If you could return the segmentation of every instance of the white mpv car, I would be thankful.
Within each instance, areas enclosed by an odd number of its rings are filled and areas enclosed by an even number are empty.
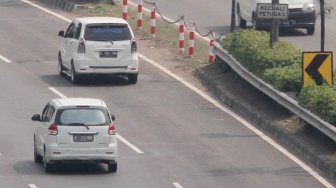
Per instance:
[[[61,76],[65,74],[69,75],[73,84],[78,83],[80,76],[92,74],[99,75],[106,75],[127,76],[129,84],[136,84],[138,76],[138,67],[137,44],[132,30],[127,21],[120,18],[110,17],[85,17],[81,18],[78,18],[73,21],[65,32],[63,30],[59,31],[58,36],[62,37],[61,43],[58,54],[58,71]]]
[[[32,116],[32,120],[37,122],[34,134],[34,161],[38,163],[43,161],[45,171],[49,172],[53,169],[55,165],[63,161],[91,161],[95,162],[106,163],[108,167],[108,172],[117,172],[117,144],[116,131],[114,121],[115,117],[109,113],[105,103],[101,99],[87,98],[60,98],[50,100],[43,110],[41,115],[37,114]]]

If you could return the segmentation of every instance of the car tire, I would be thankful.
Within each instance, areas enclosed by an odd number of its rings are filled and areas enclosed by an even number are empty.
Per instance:
[[[244,20],[241,16],[240,7],[238,3],[237,5],[237,11],[238,25],[240,28],[246,28],[246,20]]]
[[[79,82],[79,77],[77,73],[76,72],[75,67],[74,69],[74,65],[72,62],[70,73],[70,78],[72,83],[74,84],[78,84]]]
[[[315,32],[315,27],[308,27],[309,28],[306,28],[308,36],[309,35],[313,35]]]
[[[138,75],[139,74],[129,74],[128,77],[128,82],[131,84],[136,84],[137,83]]]
[[[108,166],[108,172],[111,172],[115,173],[117,170],[117,163],[109,163],[107,164]]]
[[[34,136],[34,161],[35,163],[39,163],[42,162],[43,158],[38,152],[37,150],[37,146],[36,141]]]
[[[64,76],[65,74],[64,73],[64,69],[65,71],[62,61],[61,55],[59,52],[58,57],[58,72],[59,76]]]
[[[44,171],[47,173],[52,172],[53,168],[53,165],[51,163],[47,162],[46,157],[46,150],[44,150],[44,154],[43,161]]]

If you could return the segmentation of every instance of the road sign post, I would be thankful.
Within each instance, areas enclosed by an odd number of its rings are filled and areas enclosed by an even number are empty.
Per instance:
[[[321,20],[321,51],[324,51],[325,39],[325,15],[324,0],[320,0],[320,4]]]
[[[282,19],[288,19],[288,4],[279,4],[279,0],[272,0],[272,3],[258,3],[257,6],[257,19],[272,19],[271,24],[272,22],[270,29],[270,47],[273,48],[274,42],[278,41],[279,33],[279,20]]]
[[[279,24],[278,19],[277,19],[273,17],[272,20],[272,27],[271,31],[270,35],[271,33],[270,47],[273,48],[275,42],[277,42],[279,37]],[[272,2],[273,8],[274,6],[279,4],[279,0],[272,0]]]

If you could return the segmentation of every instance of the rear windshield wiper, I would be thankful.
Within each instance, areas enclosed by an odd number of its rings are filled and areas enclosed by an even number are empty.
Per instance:
[[[89,130],[89,126],[84,123],[68,123],[70,124],[65,124],[67,125],[80,126],[84,126],[88,129],[86,130]]]

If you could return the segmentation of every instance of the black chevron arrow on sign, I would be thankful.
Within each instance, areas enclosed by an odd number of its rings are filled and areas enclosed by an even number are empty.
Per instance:
[[[329,54],[317,54],[307,67],[305,70],[310,77],[314,80],[315,80],[316,85],[322,85],[323,83],[323,77],[318,70],[319,68],[326,59],[328,58]]]

